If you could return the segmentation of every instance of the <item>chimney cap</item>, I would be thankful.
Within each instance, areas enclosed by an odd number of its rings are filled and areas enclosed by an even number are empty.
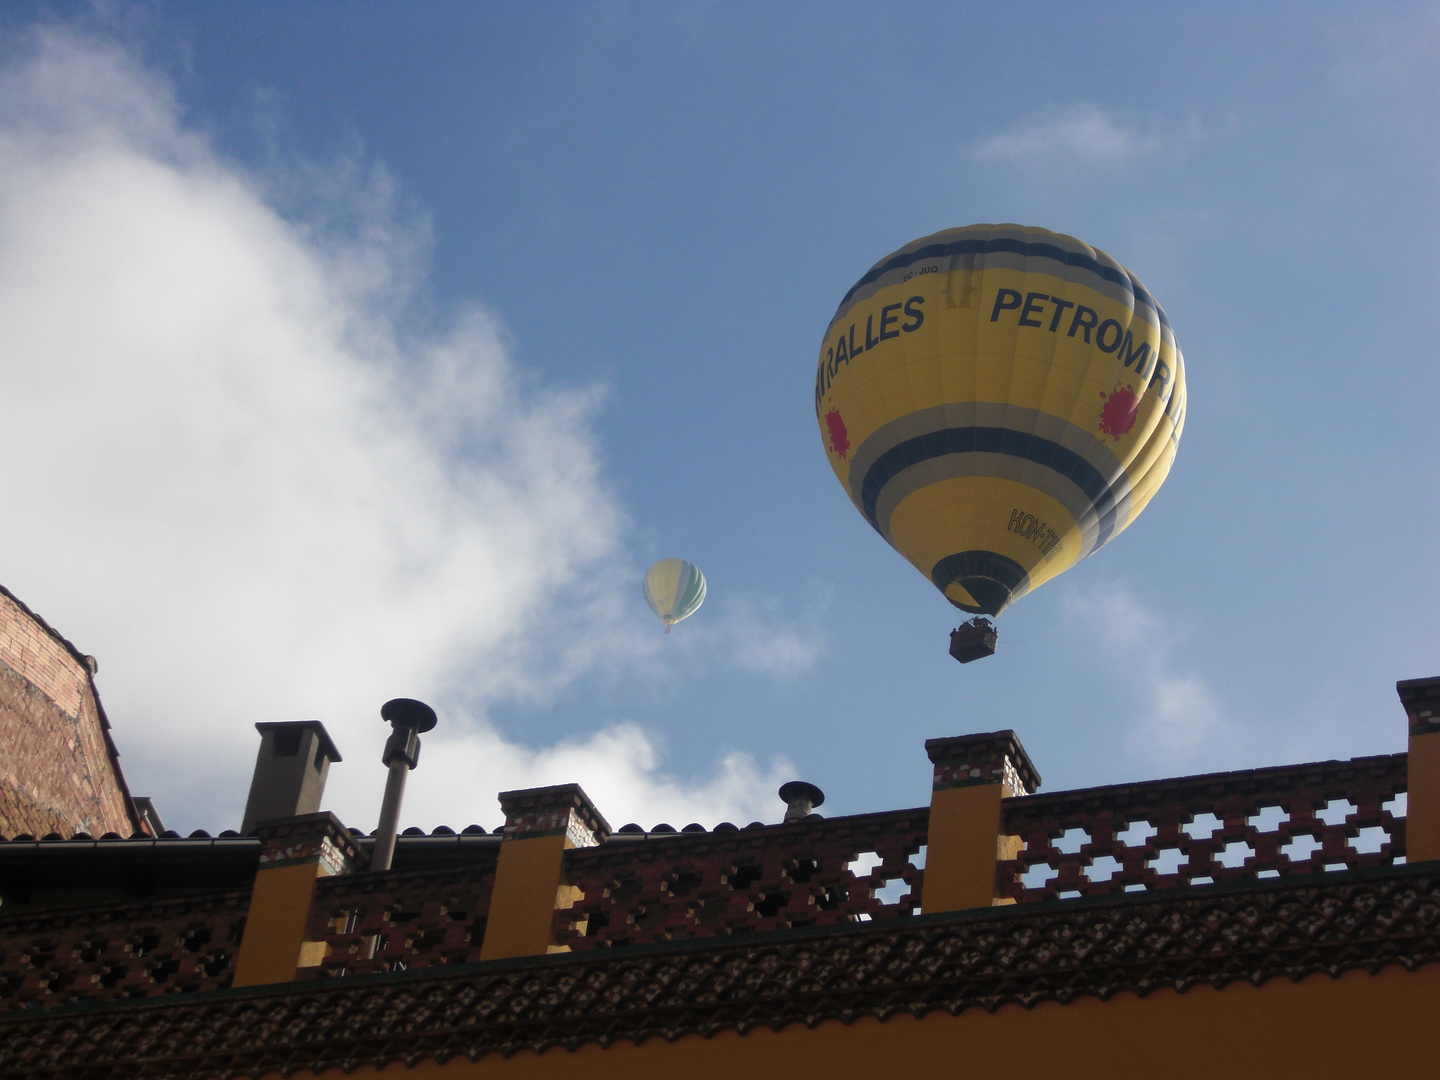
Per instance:
[[[797,780],[784,783],[778,791],[778,796],[788,804],[795,802],[797,798],[806,797],[813,808],[823,805],[825,797],[823,791],[817,786],[804,781]]]
[[[928,757],[937,768],[937,784],[940,769],[949,766],[980,767],[985,776],[980,782],[999,781],[1004,774],[1004,762],[1008,761],[1015,771],[1015,776],[1026,794],[1032,793],[1041,786],[1041,777],[1013,730],[1005,729],[999,731],[925,740],[924,747]]]
[[[807,782],[796,780],[782,785],[777,794],[787,803],[787,808],[782,820],[786,824],[821,817],[815,811],[815,807],[823,803],[824,795],[820,788]]]
[[[598,841],[603,841],[613,834],[612,828],[579,785],[572,783],[560,785],[500,792],[498,797],[506,823],[499,832],[508,840],[524,835],[534,836],[566,832],[567,825],[557,825],[555,816],[566,817],[573,813],[574,819]]]
[[[412,729],[418,733],[428,732],[436,726],[438,719],[434,710],[425,703],[415,699],[403,698],[397,698],[387,701],[381,708],[381,715],[383,720],[397,726]]]
[[[1408,704],[1413,701],[1431,697],[1440,697],[1440,677],[1424,677],[1397,681],[1396,690],[1403,703]]]
[[[342,758],[340,753],[329,736],[324,726],[319,720],[309,720],[257,722],[254,727],[263,735],[270,730],[300,727],[309,727],[315,729],[319,738],[324,752],[330,762],[340,762]]]

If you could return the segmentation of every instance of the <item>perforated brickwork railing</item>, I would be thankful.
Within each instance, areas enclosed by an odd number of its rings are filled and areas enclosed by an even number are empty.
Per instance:
[[[1019,857],[999,864],[997,892],[1020,902],[1252,880],[1403,863],[1406,754],[1391,755],[1210,775],[1006,799],[1003,805],[1003,831],[1025,841]]]
[[[712,832],[678,833],[672,838],[612,839],[601,846],[567,852],[564,876],[579,894],[571,907],[556,912],[556,941],[575,950],[846,922],[879,920],[912,914],[919,906],[929,808],[771,826],[719,827]]]
[[[302,969],[301,977],[328,977],[479,961],[494,880],[493,858],[451,867],[374,874],[362,873],[319,880],[306,937],[329,946],[318,967]]]
[[[104,1001],[229,987],[250,900],[249,889],[194,897],[170,898],[86,908],[80,918],[75,911],[55,910],[0,917],[0,1010],[47,1008],[82,1001]]]
[[[1015,797],[1003,802],[1003,831],[1023,841],[1018,857],[998,865],[997,894],[1023,903],[1396,865],[1405,858],[1406,754]],[[574,902],[555,913],[556,942],[575,950],[904,917],[919,910],[929,812],[920,808],[879,814],[665,835],[619,835],[598,846],[569,851],[563,868]],[[0,915],[0,1011],[228,987],[250,898],[244,889],[87,908],[83,920],[62,909]],[[472,962],[480,958],[500,841],[485,837],[456,862],[438,867],[326,878],[318,881],[307,936],[327,946],[301,974],[311,978]]]

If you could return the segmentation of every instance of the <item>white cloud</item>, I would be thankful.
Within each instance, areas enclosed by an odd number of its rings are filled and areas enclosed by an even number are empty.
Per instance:
[[[1068,161],[1091,165],[1121,166],[1160,150],[1160,142],[1118,122],[1107,110],[1091,103],[1079,103],[1067,109],[1021,121],[1006,131],[982,140],[974,146],[971,156],[980,163],[997,163],[1018,166],[1056,161]]]
[[[1226,720],[1215,693],[1201,676],[1177,663],[1174,653],[1180,636],[1171,622],[1148,608],[1124,586],[1113,582],[1072,592],[1066,603],[1066,619],[1100,641],[1114,666],[1139,699],[1139,711],[1126,733],[1126,748],[1132,757],[1150,767],[1185,772],[1198,751],[1210,746],[1226,729]]]
[[[169,89],[116,48],[45,30],[29,55],[0,71],[0,446],[6,466],[4,514],[0,516],[0,579],[103,662],[99,682],[135,790],[156,796],[169,819],[218,829],[238,820],[256,741],[251,721],[320,716],[347,757],[332,773],[328,804],[351,824],[372,824],[383,778],[378,702],[400,694],[430,698],[444,714],[408,800],[411,821],[493,820],[498,789],[581,779],[605,812],[622,816],[742,817],[772,803],[776,772],[734,755],[694,787],[662,774],[657,748],[641,730],[620,724],[544,750],[509,745],[484,720],[486,704],[502,699],[544,703],[580,673],[650,655],[656,647],[629,598],[636,572],[624,555],[628,524],[605,484],[589,422],[598,402],[592,389],[523,390],[496,319],[478,308],[421,333],[407,332],[403,298],[421,286],[427,227],[394,212],[394,186],[380,169],[298,170],[283,182],[308,186],[293,203],[326,206],[324,214],[291,221],[275,210],[276,182],[234,167],[182,123]]]
[[[737,666],[757,673],[783,676],[803,674],[810,671],[821,650],[821,645],[813,629],[793,626],[768,626],[748,611],[741,611],[731,625],[736,637],[734,661]]]
[[[681,625],[689,632],[686,644],[700,656],[719,655],[727,666],[751,673],[780,677],[800,676],[810,672],[824,648],[824,638],[819,626],[819,610],[814,608],[796,613],[785,613],[773,599],[764,600],[741,594],[706,602],[713,608],[706,621]]]
[[[561,781],[580,783],[615,829],[633,820],[648,828],[665,821],[677,828],[695,821],[710,827],[724,819],[742,825],[751,820],[776,821],[783,809],[776,793],[780,784],[795,777],[795,768],[781,758],[763,769],[742,752],[723,756],[712,776],[692,785],[660,773],[661,756],[651,737],[632,724],[619,724],[588,736],[534,751],[511,745],[488,730],[461,740],[423,737],[422,762],[406,795],[406,818],[467,824],[472,818],[489,827],[499,823],[494,793]],[[458,807],[473,808],[472,817],[456,817]],[[481,797],[475,802],[461,794],[471,790]]]

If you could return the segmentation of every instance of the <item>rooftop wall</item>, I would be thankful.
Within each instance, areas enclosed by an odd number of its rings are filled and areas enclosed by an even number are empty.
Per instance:
[[[131,835],[135,824],[88,666],[75,649],[7,591],[0,588],[0,834],[11,837],[25,833],[39,838],[53,833],[68,837],[75,833]]]

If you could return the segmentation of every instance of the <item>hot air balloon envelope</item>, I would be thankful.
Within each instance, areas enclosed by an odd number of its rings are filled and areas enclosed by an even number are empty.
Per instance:
[[[1164,311],[1136,277],[1108,255],[1067,236],[1017,225],[976,225],[937,233],[910,243],[876,264],[845,296],[821,343],[815,391],[816,415],[829,462],[857,509],[882,536],[962,611],[996,616],[1016,599],[1093,553],[1131,524],[1163,482],[1174,459],[1186,410],[1185,366]]]
[[[705,578],[697,566],[682,559],[665,559],[651,566],[644,579],[643,592],[647,603],[664,624],[667,634],[672,626],[695,612],[704,601],[707,588]]]

